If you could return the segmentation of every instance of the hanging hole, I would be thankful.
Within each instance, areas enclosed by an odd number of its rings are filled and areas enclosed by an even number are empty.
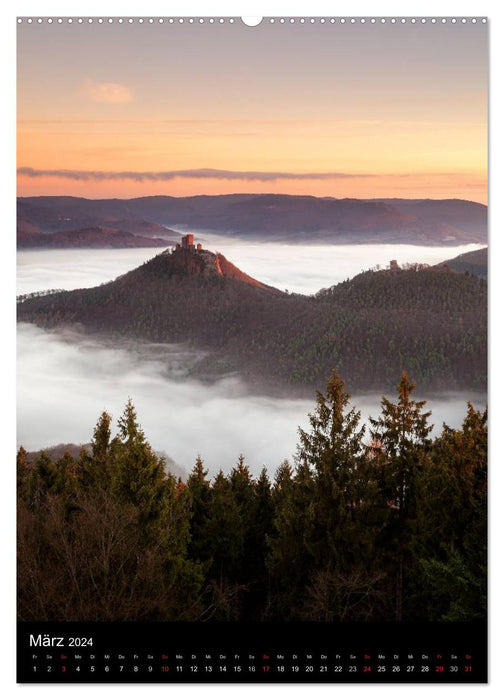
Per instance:
[[[248,16],[246,17],[241,17],[242,22],[247,26],[252,27],[258,26],[262,21],[263,17],[258,17]]]

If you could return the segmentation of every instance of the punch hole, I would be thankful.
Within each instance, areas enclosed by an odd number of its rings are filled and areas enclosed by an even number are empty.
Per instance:
[[[241,17],[242,22],[247,26],[252,27],[258,26],[262,21],[262,17],[247,16],[245,17]]]

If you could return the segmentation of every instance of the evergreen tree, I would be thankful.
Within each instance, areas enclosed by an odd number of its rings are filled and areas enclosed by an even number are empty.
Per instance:
[[[211,557],[207,540],[207,529],[210,516],[210,510],[212,494],[210,481],[207,479],[208,471],[204,469],[203,459],[198,455],[195,465],[189,476],[187,483],[187,487],[191,498],[191,508],[190,539],[188,551],[191,559],[204,563],[206,562],[206,569],[211,563]]]
[[[304,601],[306,588],[315,566],[315,559],[313,549],[313,532],[316,504],[314,477],[312,472],[306,463],[300,463],[292,479],[289,465],[284,463],[277,472],[275,499],[275,510],[272,535],[267,539],[271,550],[267,562],[273,581],[276,613],[282,620],[298,617]]]
[[[105,411],[103,411],[94,429],[90,456],[85,450],[81,455],[80,459],[81,467],[79,471],[80,482],[85,489],[93,489],[98,487],[106,489],[111,489],[115,477],[114,470],[117,465],[114,459],[111,438],[111,427],[112,417]]]
[[[309,418],[312,429],[310,433],[300,430],[300,446],[298,452],[298,461],[314,470],[314,498],[317,505],[313,519],[313,538],[310,544],[317,568],[345,570],[363,558],[372,545],[361,522],[362,507],[369,505],[368,482],[363,476],[364,461],[363,456],[363,438],[366,428],[360,425],[360,413],[353,408],[348,409],[350,397],[345,391],[343,382],[335,371],[328,380],[326,395],[318,394],[316,410]]]
[[[236,466],[232,469],[228,478],[233,498],[237,509],[238,519],[234,526],[241,532],[243,542],[241,556],[234,561],[233,572],[233,579],[241,583],[249,583],[253,581],[257,573],[253,564],[254,555],[252,553],[255,545],[254,536],[254,521],[256,514],[256,496],[255,483],[250,472],[250,468],[245,462],[244,456],[240,454]]]
[[[137,420],[136,412],[131,400],[129,400],[118,422],[119,431],[112,443],[111,448],[116,464],[114,478],[114,488],[121,500],[126,503],[130,503],[138,509],[139,524],[147,537],[157,535],[157,525],[167,506],[168,494],[164,460],[157,457],[146,440],[145,435]]]
[[[359,427],[360,413],[354,409],[346,410],[349,403],[350,395],[345,392],[345,384],[335,370],[327,382],[326,394],[317,391],[315,412],[308,415],[311,428],[310,432],[299,429],[300,444],[297,457],[299,462],[303,462],[314,468],[318,475],[334,475],[345,471],[349,473],[353,471],[356,459],[362,452],[362,441],[365,430],[365,426]]]
[[[423,411],[426,402],[413,400],[410,396],[417,386],[409,380],[407,372],[403,371],[398,387],[398,399],[396,404],[382,396],[382,413],[378,419],[370,419],[373,444],[374,462],[379,474],[380,487],[383,502],[388,508],[387,524],[382,533],[382,543],[385,556],[385,563],[395,578],[395,619],[401,621],[403,617],[403,601],[405,570],[407,574],[411,563],[411,542],[418,528],[417,517],[417,493],[419,480],[429,458],[430,436],[433,426],[427,423],[431,413]]]
[[[297,455],[298,469],[292,486],[277,508],[274,522],[276,531],[271,540],[270,566],[283,586],[289,577],[294,583],[290,604],[302,615],[315,619],[348,619],[370,615],[374,604],[375,588],[382,575],[375,570],[374,544],[378,528],[376,509],[376,481],[363,447],[364,426],[360,426],[360,412],[348,407],[350,397],[345,391],[343,382],[334,371],[327,383],[326,394],[317,393],[316,411],[309,415],[311,431],[299,430],[300,442]],[[356,604],[365,597],[367,602]]]
[[[251,522],[245,554],[247,569],[250,573],[251,591],[248,596],[247,604],[250,616],[255,619],[261,619],[268,616],[271,611],[271,602],[270,579],[266,563],[269,550],[268,539],[272,532],[274,509],[271,485],[266,468],[263,468],[258,478],[254,483],[254,492],[253,511],[251,515]]]

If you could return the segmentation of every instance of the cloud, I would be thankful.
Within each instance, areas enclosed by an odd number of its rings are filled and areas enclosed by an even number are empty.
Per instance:
[[[133,95],[129,88],[123,85],[116,83],[101,83],[90,80],[86,80],[80,90],[81,94],[96,102],[115,104],[125,104],[133,101]]]
[[[273,172],[267,171],[241,171],[221,170],[208,168],[154,172],[144,171],[95,171],[65,170],[61,169],[55,170],[36,169],[29,167],[20,167],[17,171],[19,175],[35,178],[40,177],[54,177],[80,181],[129,180],[140,182],[145,181],[167,181],[177,178],[235,180],[243,180],[269,182],[277,180],[324,180],[353,178],[372,177],[372,175],[362,174],[354,174],[334,172],[316,173]]]

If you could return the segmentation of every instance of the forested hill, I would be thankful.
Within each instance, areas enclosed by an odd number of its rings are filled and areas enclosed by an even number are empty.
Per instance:
[[[283,293],[248,277],[223,258],[206,251],[180,251],[162,253],[140,267],[110,283],[94,288],[53,294],[24,301],[18,307],[18,320],[49,328],[78,323],[86,331],[168,343],[184,343],[209,352],[195,370],[199,376],[213,376],[237,370],[241,375],[266,389],[274,387],[310,388],[322,386],[334,367],[346,377],[350,390],[388,391],[404,369],[425,390],[486,388],[487,324],[487,282],[473,276],[419,267],[365,273],[312,297]]]
[[[127,284],[135,286],[137,281],[146,279],[175,280],[181,283],[184,278],[195,278],[235,280],[249,286],[255,287],[277,295],[283,294],[280,290],[264,284],[248,275],[230,262],[220,253],[214,253],[199,246],[197,250],[193,244],[185,247],[179,245],[173,250],[168,249],[148,261],[138,268],[123,276]],[[240,294],[246,293],[246,285],[240,288]]]
[[[435,267],[443,267],[445,266],[457,272],[465,272],[486,278],[488,275],[488,248],[486,247],[473,251],[467,252],[449,260],[443,262]]]

